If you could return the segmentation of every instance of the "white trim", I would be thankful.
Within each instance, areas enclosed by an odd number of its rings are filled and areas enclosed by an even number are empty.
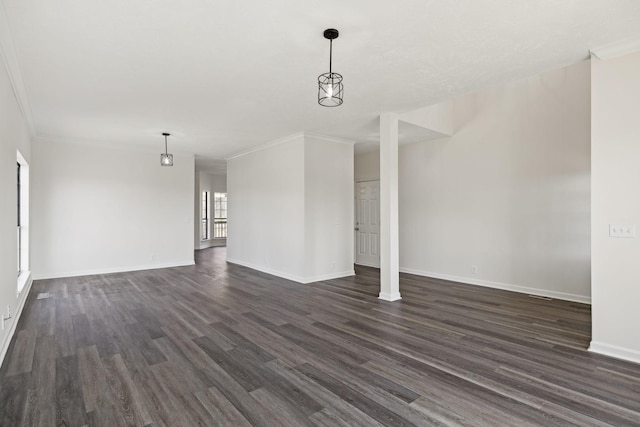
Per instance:
[[[19,295],[24,289],[27,284],[31,280],[31,271],[23,271],[18,275],[17,282],[17,291]]]
[[[485,280],[473,279],[466,277],[430,272],[408,268],[400,267],[400,272],[439,279],[480,286],[517,292],[522,293],[547,297],[581,303],[587,304],[591,304],[591,298],[588,296],[553,291],[510,284]]]
[[[305,283],[304,278],[300,276],[295,275],[264,267],[255,265],[251,263],[227,257],[227,262],[239,265],[246,267],[269,274],[290,280],[300,283]]]
[[[354,276],[356,271],[351,270],[338,273],[334,273],[323,275],[308,277],[304,277],[268,268],[243,261],[227,257],[227,262],[250,268],[262,272],[299,283],[303,284],[307,284],[315,282],[340,278],[345,277]]]
[[[318,139],[329,142],[345,144],[351,145],[355,145],[357,141],[329,136],[310,132],[303,132],[303,135],[309,137]]]
[[[600,354],[607,356],[625,360],[637,363],[640,363],[640,351],[603,343],[594,341],[591,341],[588,351]]]
[[[113,140],[104,140],[92,138],[76,138],[66,137],[44,136],[40,135],[32,138],[32,143],[41,144],[59,144],[76,146],[81,145],[85,147],[88,145],[98,148],[140,153],[158,153],[157,149],[153,148],[146,143],[140,143],[139,141],[127,140],[125,145],[119,144],[113,144]],[[177,156],[190,158],[194,160],[194,171],[195,169],[195,154],[190,151],[177,150],[172,147],[172,153]]]
[[[302,131],[288,136],[271,141],[245,150],[240,151],[224,158],[227,161],[269,148],[291,141],[297,138],[303,138],[306,136],[322,140],[329,142],[355,145],[356,141],[333,137]]]
[[[589,50],[591,54],[601,60],[607,60],[640,51],[640,38],[630,38],[598,47]]]
[[[25,83],[23,78],[19,61],[16,53],[4,3],[4,1],[0,0],[0,56],[2,57],[16,100],[24,118],[32,137],[36,135],[36,131]]]
[[[225,160],[231,160],[240,157],[269,148],[275,146],[291,141],[297,138],[304,137],[304,132],[298,132],[291,135],[268,142],[245,150],[243,150],[229,156],[225,157]]]
[[[0,353],[0,365],[2,364],[6,355],[7,351],[15,332],[18,322],[21,316],[27,299],[30,292],[33,281],[30,274],[28,275],[27,281],[20,294],[18,294],[18,305],[12,320],[11,326],[7,335],[6,334],[2,343]]]
[[[52,279],[57,278],[71,277],[95,275],[127,272],[158,269],[195,265],[195,260],[187,260],[187,261],[158,264],[141,265],[137,266],[121,267],[99,269],[83,270],[67,272],[47,273],[42,273],[35,275],[34,280]]]
[[[355,276],[355,270],[348,270],[341,272],[335,273],[331,273],[323,275],[307,277],[306,282],[303,283],[310,283],[323,281],[337,279],[339,278]]]
[[[392,293],[386,293],[380,292],[378,299],[379,297],[379,299],[391,302],[399,300],[401,300],[401,296],[400,292],[391,294]]]

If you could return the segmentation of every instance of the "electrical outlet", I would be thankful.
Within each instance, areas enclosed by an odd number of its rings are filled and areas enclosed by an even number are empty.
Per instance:
[[[477,274],[478,272],[478,267],[474,265],[472,266],[471,267],[471,271],[473,274]]]
[[[636,238],[636,224],[609,224],[609,237],[624,238]]]

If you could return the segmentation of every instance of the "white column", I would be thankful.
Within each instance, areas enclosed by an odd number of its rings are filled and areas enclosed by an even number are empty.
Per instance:
[[[380,267],[380,280],[381,284],[379,298],[388,301],[401,300],[399,289],[399,234],[398,211],[398,115],[394,113],[382,113],[380,117]]]

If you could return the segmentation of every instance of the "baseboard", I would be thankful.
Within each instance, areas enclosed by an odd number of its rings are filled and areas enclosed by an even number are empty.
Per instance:
[[[252,264],[244,261],[231,258],[227,257],[227,262],[239,265],[246,267],[269,274],[290,280],[300,283],[305,283],[305,278],[304,277],[283,272],[265,267]]]
[[[395,293],[388,293],[380,292],[378,298],[387,301],[393,302],[401,299],[401,295],[399,292]]]
[[[333,273],[322,275],[307,277],[305,283],[310,283],[329,280],[352,276],[356,275],[354,270],[348,270],[341,272]]]
[[[20,294],[16,310],[8,333],[5,337],[0,348],[0,366],[3,363],[10,344],[13,337],[18,323],[23,311],[24,307],[33,283],[33,279],[30,274]]]
[[[615,358],[633,362],[640,363],[640,351],[625,348],[613,345],[603,343],[599,342],[591,341],[590,345],[588,350],[592,352]]]
[[[400,268],[400,272],[439,279],[453,281],[468,284],[499,289],[540,296],[569,301],[587,304],[591,304],[591,298],[587,296],[547,290],[521,286],[499,282],[482,280],[465,277],[429,272],[408,268]]]
[[[289,280],[297,282],[302,284],[306,284],[321,281],[334,279],[351,276],[355,275],[355,270],[350,270],[337,273],[307,277],[300,276],[276,270],[235,259],[227,257],[227,262],[239,265],[279,277]]]
[[[73,277],[116,273],[137,271],[158,269],[194,265],[196,261],[192,260],[187,260],[180,262],[175,262],[159,264],[154,264],[134,266],[99,269],[84,270],[68,272],[48,273],[41,273],[34,276],[34,280],[52,279],[56,278]]]

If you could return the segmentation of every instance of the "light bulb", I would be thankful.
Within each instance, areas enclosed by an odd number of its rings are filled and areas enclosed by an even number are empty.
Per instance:
[[[332,98],[333,94],[333,84],[329,84],[327,87],[327,92],[326,90],[327,96],[328,98]]]

